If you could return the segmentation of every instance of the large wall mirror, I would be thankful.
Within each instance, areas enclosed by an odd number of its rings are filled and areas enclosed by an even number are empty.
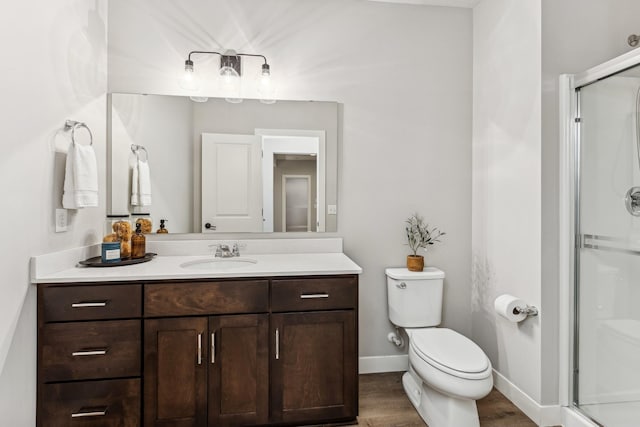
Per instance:
[[[177,96],[112,93],[109,97],[108,168],[108,215],[149,214],[156,229],[161,219],[167,220],[166,227],[170,233],[285,232],[335,232],[337,205],[338,104],[334,102],[300,101],[281,101],[271,104],[264,104],[256,100],[248,100],[235,104],[216,98],[194,98]]]

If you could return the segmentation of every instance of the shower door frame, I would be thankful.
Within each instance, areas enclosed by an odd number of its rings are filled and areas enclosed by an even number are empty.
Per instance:
[[[586,424],[587,420],[599,425],[581,410],[576,403],[579,377],[576,368],[579,358],[577,329],[579,325],[579,271],[580,223],[579,199],[580,171],[580,107],[579,100],[581,88],[640,64],[640,48],[625,54],[578,74],[560,76],[559,83],[560,146],[559,155],[560,176],[559,195],[559,283],[560,287],[559,340],[559,368],[560,376],[559,389],[560,405],[570,411],[576,411],[587,419],[580,420]],[[563,419],[569,415],[563,413]]]

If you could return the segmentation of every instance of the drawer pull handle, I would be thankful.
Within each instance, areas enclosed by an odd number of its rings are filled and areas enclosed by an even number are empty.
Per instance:
[[[319,293],[315,294],[301,294],[300,297],[302,299],[316,299],[329,298],[329,294],[327,293]]]
[[[214,331],[211,335],[211,355],[212,353],[211,359],[211,363],[214,364],[215,364],[215,355],[216,351],[215,338],[215,333]]]
[[[72,303],[72,308],[80,308],[99,307],[106,307],[108,302],[109,301],[101,301],[99,302],[86,302]]]
[[[197,364],[200,365],[202,364],[202,333],[199,333],[197,337]]]
[[[108,350],[109,349],[96,349],[94,350],[87,350],[77,351],[72,353],[72,356],[76,357],[81,356],[93,356],[106,355]]]
[[[275,359],[278,360],[279,360],[279,330],[277,327],[275,330]]]
[[[71,418],[93,417],[104,416],[106,415],[108,407],[99,407],[97,408],[82,408],[77,412],[71,414]]]

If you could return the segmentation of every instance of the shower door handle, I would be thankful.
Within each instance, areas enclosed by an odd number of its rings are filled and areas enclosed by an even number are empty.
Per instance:
[[[627,192],[625,198],[625,205],[627,210],[631,215],[636,216],[640,216],[640,187],[631,187]]]

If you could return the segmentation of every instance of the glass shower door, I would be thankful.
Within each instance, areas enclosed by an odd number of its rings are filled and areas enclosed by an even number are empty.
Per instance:
[[[577,91],[579,108],[579,180],[576,225],[579,242],[576,259],[576,307],[574,401],[582,411],[599,423],[607,427],[637,427],[640,422],[640,215],[640,190],[635,197],[633,187],[640,187],[640,157],[639,153],[637,97],[640,86],[640,72],[632,69],[581,88]]]

